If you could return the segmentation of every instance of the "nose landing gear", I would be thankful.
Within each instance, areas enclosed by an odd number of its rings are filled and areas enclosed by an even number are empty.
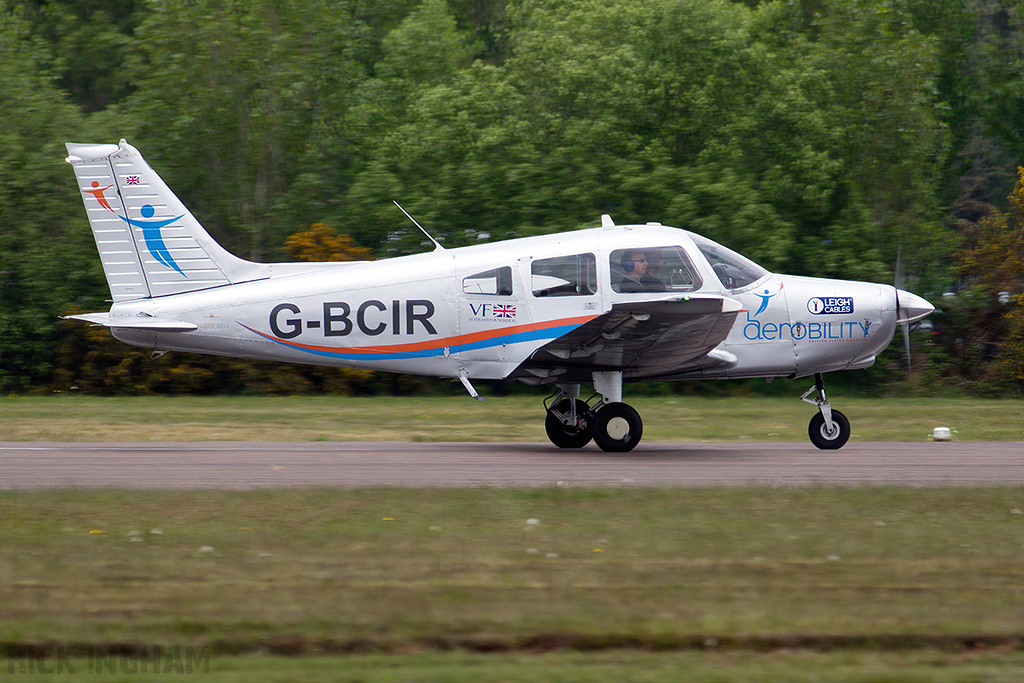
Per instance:
[[[825,450],[836,450],[846,444],[850,436],[851,430],[849,421],[844,414],[837,410],[833,410],[826,396],[822,374],[818,373],[815,377],[815,385],[801,396],[801,400],[818,407],[819,411],[811,420],[808,429],[809,438],[817,448]],[[814,391],[818,392],[816,398],[808,398]]]

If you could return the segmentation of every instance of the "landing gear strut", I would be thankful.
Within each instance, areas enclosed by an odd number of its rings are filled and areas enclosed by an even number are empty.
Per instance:
[[[548,437],[552,443],[560,448],[581,448],[592,440],[605,452],[629,452],[641,441],[643,429],[642,421],[637,411],[627,404],[621,402],[621,372],[594,372],[595,391],[601,396],[593,405],[579,398],[579,385],[559,385],[557,391],[545,400],[546,417],[545,428]]]
[[[833,410],[826,396],[822,374],[818,373],[815,377],[815,385],[801,396],[801,400],[818,407],[819,411],[811,420],[808,429],[809,437],[811,441],[817,448],[825,450],[835,450],[841,448],[849,439],[851,430],[849,421],[844,414],[837,410]],[[817,392],[817,398],[808,398],[813,392]]]

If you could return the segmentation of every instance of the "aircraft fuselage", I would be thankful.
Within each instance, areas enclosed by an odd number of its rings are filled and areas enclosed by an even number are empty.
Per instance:
[[[733,298],[742,307],[727,337],[713,351],[721,362],[624,368],[625,379],[664,378],[804,376],[834,370],[868,367],[891,340],[896,324],[896,289],[887,285],[766,273],[743,288],[727,289],[686,231],[657,226],[603,228],[439,251],[372,262],[326,263],[307,272],[138,301],[117,302],[110,316],[134,318],[140,313],[194,323],[194,331],[150,331],[111,326],[115,336],[124,342],[163,351],[183,351],[453,377],[463,373],[478,379],[504,379],[544,341],[632,301],[710,294]],[[649,251],[671,247],[680,249],[689,282],[654,295],[649,291],[614,291],[614,256],[625,250]],[[534,264],[542,260],[563,268],[576,261],[591,270],[567,291],[548,292]]]

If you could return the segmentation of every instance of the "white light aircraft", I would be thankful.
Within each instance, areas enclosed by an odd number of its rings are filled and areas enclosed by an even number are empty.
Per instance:
[[[160,353],[180,351],[458,378],[473,397],[478,397],[472,381],[510,379],[554,389],[545,403],[547,435],[558,448],[581,448],[593,439],[604,451],[629,452],[642,438],[642,421],[636,410],[622,401],[623,381],[815,376],[815,384],[800,398],[818,407],[809,425],[810,440],[821,449],[839,449],[850,437],[850,423],[826,398],[822,373],[868,367],[891,340],[897,325],[919,320],[934,309],[925,299],[888,285],[773,274],[732,250],[694,233],[657,224],[616,226],[608,215],[593,229],[448,249],[437,243],[431,252],[370,262],[254,263],[233,256],[215,241],[134,148],[123,140],[118,144],[66,144],[113,298],[110,311],[68,317],[108,327],[116,339]],[[582,384],[593,384],[595,394],[587,401],[579,397]]]

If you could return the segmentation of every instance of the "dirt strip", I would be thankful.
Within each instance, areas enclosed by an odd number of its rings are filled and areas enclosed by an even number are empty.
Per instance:
[[[739,636],[707,635],[642,637],[607,634],[550,633],[514,638],[486,637],[438,637],[408,640],[370,639],[312,639],[296,636],[283,636],[254,640],[214,640],[189,647],[204,654],[229,656],[244,655],[306,656],[348,654],[406,654],[418,652],[537,653],[564,651],[589,652],[615,650],[634,650],[654,652],[689,651],[739,651],[762,652],[801,650],[822,652],[841,651],[896,651],[932,650],[948,652],[995,651],[1003,652],[1024,651],[1024,633],[1004,634],[784,634]],[[161,660],[172,651],[170,646],[130,642],[65,643],[49,641],[0,642],[0,657],[13,660],[32,659],[125,657]]]

